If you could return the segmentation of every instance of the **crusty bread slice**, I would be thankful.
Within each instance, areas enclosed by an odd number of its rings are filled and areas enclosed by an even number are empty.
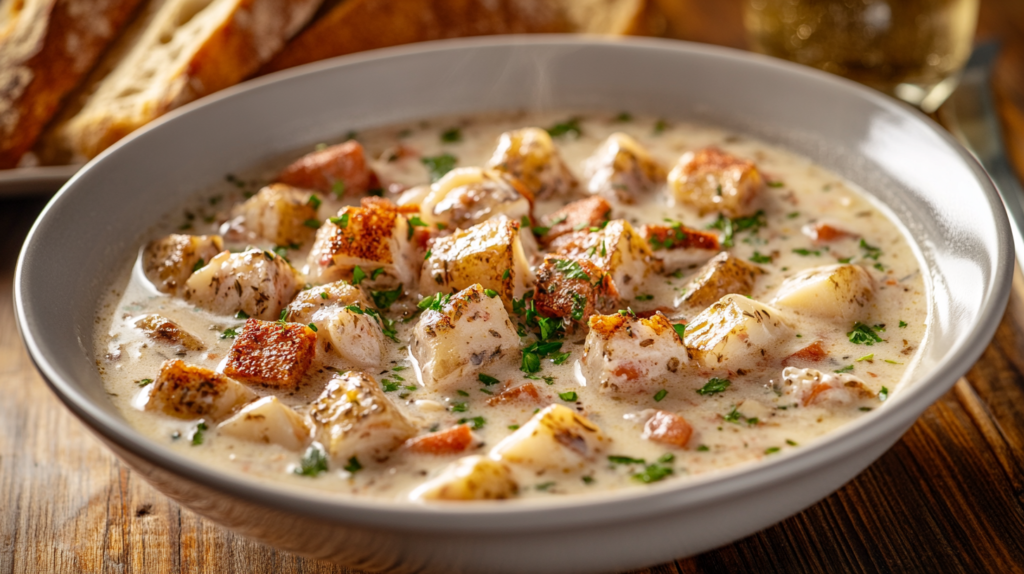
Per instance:
[[[327,58],[365,50],[438,39],[494,34],[576,32],[606,34],[657,34],[662,21],[651,0],[345,0],[311,25],[287,45],[260,73],[267,73]]]
[[[15,167],[33,144],[67,95],[79,84],[136,10],[140,0],[11,0],[0,3],[0,169]]]
[[[321,0],[150,0],[144,12],[115,45],[82,90],[76,101],[47,132],[40,153],[48,163],[60,163],[93,157],[129,133],[172,109],[243,80],[274,55],[312,16]]]

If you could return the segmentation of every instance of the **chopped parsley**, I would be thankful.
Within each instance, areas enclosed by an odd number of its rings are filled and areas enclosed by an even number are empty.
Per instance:
[[[571,318],[575,321],[582,321],[586,309],[587,301],[587,297],[575,292],[570,293],[573,303],[571,310]]]
[[[776,453],[780,451],[780,447],[770,447],[765,450],[765,454],[768,455]]]
[[[498,292],[494,290],[490,289],[485,289],[484,291],[485,295],[489,298],[493,298],[498,296]]]
[[[686,324],[673,324],[673,328],[681,341],[684,341],[685,332],[686,328]]]
[[[453,169],[458,161],[456,157],[447,153],[431,157],[424,157],[420,160],[430,173],[432,182],[436,182]]]
[[[462,141],[462,136],[460,128],[456,127],[452,127],[442,132],[440,138],[442,142],[447,143],[454,143]]]
[[[792,446],[798,446],[798,443],[790,439],[786,439],[785,441],[787,445]]]
[[[403,386],[398,382],[387,379],[383,379],[381,382],[384,392],[393,392],[398,390]]]
[[[205,421],[201,421],[197,424],[196,428],[191,437],[191,445],[196,446],[203,444],[204,440],[204,436],[203,435],[204,431],[208,430],[208,427]]]
[[[563,393],[559,393],[558,395],[561,400],[569,402],[574,402],[578,400],[578,394],[574,391],[568,391]]]
[[[318,330],[317,326],[313,323],[310,323],[307,325],[314,333],[318,331]]]
[[[446,304],[447,305],[451,298],[451,294],[443,294],[438,293],[425,298],[417,304],[418,309],[423,310],[431,310],[440,312]]]
[[[762,255],[756,250],[750,259],[753,263],[765,264],[769,264],[773,262],[772,256],[768,255]]]
[[[144,387],[152,383],[152,379],[146,378],[136,381],[136,384],[140,387]]]
[[[550,481],[543,483],[535,485],[536,490],[541,491],[547,491],[557,483]]]
[[[877,261],[882,252],[880,248],[873,246],[869,245],[864,239],[860,239],[859,247],[864,251],[864,257],[870,259]]]
[[[616,465],[639,464],[644,464],[647,462],[643,459],[638,459],[620,455],[611,455],[607,457],[610,463]]]
[[[489,386],[494,385],[500,383],[499,379],[494,377],[481,373],[477,377],[479,382],[483,383],[484,385]]]
[[[538,341],[524,348],[522,356],[521,371],[528,373],[535,373],[539,371],[541,367],[541,359],[559,351],[563,345],[562,341]]]
[[[883,402],[888,399],[889,391],[887,387],[883,386],[877,394],[879,401]]]
[[[839,374],[852,372],[854,370],[854,366],[852,364],[835,370],[834,372]]]
[[[589,282],[591,279],[589,275],[585,272],[577,261],[566,259],[554,260],[555,269],[564,275],[568,279],[581,279]]]
[[[468,411],[468,403],[464,402],[459,402],[453,403],[450,410],[453,412],[464,412]]]
[[[200,258],[194,265],[192,269],[193,273],[197,272],[198,271],[204,267],[206,263],[205,262],[203,258]]]
[[[424,257],[424,261],[428,260],[431,257],[432,253],[432,249],[428,249]]]
[[[482,428],[486,423],[485,418],[481,416],[469,418],[464,418],[457,420],[458,424],[472,423],[472,429],[476,430]]]
[[[739,412],[737,406],[733,406],[730,412],[723,416],[723,421],[739,424],[740,418],[747,418]]]
[[[780,188],[785,186],[784,182],[778,181],[771,181],[767,182],[768,187],[776,188]]]
[[[722,232],[723,238],[721,245],[726,248],[733,247],[736,234],[746,231],[755,234],[762,228],[767,226],[767,221],[766,216],[763,210],[759,210],[754,215],[746,217],[731,219],[720,213],[717,220],[707,227],[710,229],[716,229]]]
[[[870,361],[874,358],[874,354],[872,353],[867,355],[866,355],[856,359],[856,362],[869,361]]]
[[[249,315],[245,312],[241,310],[240,310],[236,313],[235,318],[241,320],[248,319]]]
[[[357,264],[354,268],[353,272],[352,285],[359,285],[366,277],[365,272]]]
[[[321,199],[315,194],[311,194],[306,204],[310,206],[315,210],[319,209],[319,208],[322,203]]]
[[[711,378],[702,388],[695,391],[700,395],[705,396],[712,395],[723,392],[731,385],[731,381],[727,379],[715,378]]]
[[[298,475],[314,477],[320,473],[328,471],[328,460],[323,448],[319,443],[315,443],[306,450],[301,459],[299,467],[295,468],[293,472]]]
[[[238,333],[236,328],[228,328],[223,331],[219,336],[220,339],[226,339],[230,338],[233,339],[237,337]]]
[[[511,271],[510,269],[506,269],[503,274],[502,276],[502,280],[506,280],[510,277]]]
[[[349,213],[344,213],[338,217],[333,217],[329,218],[330,222],[335,225],[342,229],[346,228],[348,225],[350,217]]]
[[[667,129],[668,125],[666,121],[662,119],[658,119],[653,128],[653,134],[661,134]]]
[[[812,250],[804,248],[799,248],[797,249],[793,249],[792,252],[799,255],[804,256],[821,256],[821,250]]]
[[[638,301],[647,301],[651,300],[655,297],[654,296],[650,294],[639,294],[634,298]]]
[[[393,290],[388,291],[384,290],[380,291],[371,291],[371,296],[376,306],[380,309],[387,309],[400,298],[403,292],[403,285],[401,284]]]
[[[358,460],[356,456],[352,456],[348,461],[348,463],[342,468],[346,471],[353,474],[363,469],[363,467]]]
[[[302,223],[307,227],[314,229],[318,229],[321,225],[320,221],[316,219],[307,219]]]
[[[703,444],[702,444],[698,446],[696,450],[699,452],[705,452],[710,451],[709,447]]]
[[[856,321],[851,332],[847,333],[848,338],[851,343],[870,346],[878,342],[886,342],[876,332],[872,327]]]
[[[335,180],[332,185],[332,193],[337,196],[338,199],[342,199],[345,194],[346,190],[346,185],[344,181],[340,180]]]
[[[632,479],[645,483],[651,483],[659,481],[673,474],[674,470],[670,467],[669,467],[656,464],[646,465],[643,471],[633,475]]]
[[[571,134],[575,138],[581,137],[582,132],[579,123],[579,118],[571,118],[565,121],[554,125],[546,130],[552,137],[563,137]]]
[[[564,364],[567,359],[571,356],[571,352],[566,352],[562,353],[556,353],[551,356],[551,360],[554,364],[559,365]]]
[[[902,320],[900,320],[898,325],[900,329],[901,328],[904,328],[908,326],[908,324]]]
[[[627,112],[621,112],[616,116],[615,121],[620,122],[630,122],[633,118],[631,114]]]
[[[660,389],[653,397],[656,402],[660,402],[661,401],[667,396],[668,392],[666,389]]]

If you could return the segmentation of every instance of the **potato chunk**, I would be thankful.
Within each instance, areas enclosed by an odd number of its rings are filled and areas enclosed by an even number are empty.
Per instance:
[[[571,473],[588,469],[609,443],[608,439],[597,426],[582,415],[563,405],[550,405],[533,416],[529,421],[499,443],[491,451],[491,457],[511,464],[520,465],[536,472]]]
[[[514,221],[531,216],[533,195],[527,187],[507,173],[474,167],[453,169],[431,186],[431,190],[421,203],[423,220],[430,225],[440,224],[449,228],[466,228],[485,221],[497,215],[503,215]]]
[[[706,307],[728,294],[749,295],[752,291],[757,277],[765,273],[759,267],[736,257],[728,252],[722,252],[710,260],[687,285],[684,294],[676,299],[676,306]]]
[[[310,439],[310,431],[303,417],[274,396],[268,396],[245,406],[231,417],[220,424],[218,428],[221,433],[248,441],[267,444],[276,444],[290,450],[297,451],[305,447]]]
[[[168,360],[163,363],[158,377],[152,384],[145,406],[145,410],[158,411],[177,418],[188,419],[208,418],[214,422],[227,417],[238,407],[255,399],[256,395],[243,385],[221,374],[202,367],[187,364],[180,360]]]
[[[691,438],[693,431],[692,427],[682,416],[665,411],[658,410],[645,422],[642,438],[650,441],[677,447],[684,448]]]
[[[608,276],[592,262],[586,259],[571,259],[549,255],[537,269],[537,279],[534,299],[537,311],[544,316],[561,318],[566,323],[575,322],[585,322],[596,312],[612,312],[619,308],[619,300]]]
[[[422,314],[414,330],[411,352],[419,364],[425,387],[437,389],[451,389],[468,379],[473,379],[479,371],[490,365],[511,359],[518,355],[519,337],[500,299],[486,295],[482,286],[477,284],[434,304]]]
[[[243,382],[278,388],[297,386],[309,367],[315,354],[316,334],[307,326],[303,324],[270,322],[249,318],[229,350],[227,362],[224,368],[225,374]]]
[[[500,137],[498,145],[486,167],[507,173],[524,183],[537,199],[543,200],[566,194],[578,186],[578,182],[561,157],[550,136],[546,130],[535,127],[530,127],[503,133]]]
[[[670,322],[661,313],[648,318],[640,318],[616,313],[612,315],[595,315],[589,319],[590,330],[586,339],[582,362],[588,383],[596,385],[601,392],[612,394],[651,393],[677,382],[686,371],[689,359],[686,347]]]
[[[612,220],[600,230],[592,232],[582,231],[563,236],[551,244],[557,255],[573,259],[586,259],[592,262],[605,274],[610,278],[610,294],[622,299],[633,299],[641,289],[652,273],[657,273],[661,268],[661,262],[654,257],[649,247],[626,220]]]
[[[412,500],[447,500],[451,501],[472,500],[494,500],[514,497],[518,491],[518,487],[509,468],[502,463],[483,456],[475,455],[462,458],[449,465],[436,477],[424,483],[410,494]]]
[[[223,241],[219,235],[199,236],[173,234],[163,238],[152,241],[145,248],[142,260],[143,269],[147,277],[159,291],[170,294],[181,294],[185,287],[186,282],[195,270],[202,267],[212,260],[216,255],[224,250]]]
[[[301,292],[287,309],[286,321],[315,325],[319,348],[342,359],[346,367],[370,369],[380,365],[386,348],[381,316],[369,303],[365,292],[359,287],[340,281]]]
[[[702,215],[715,212],[721,212],[732,218],[752,215],[754,201],[764,187],[764,182],[757,168],[751,161],[739,158],[714,147],[710,147],[683,155],[668,176],[669,188],[676,203],[693,207]]]
[[[316,234],[316,239],[308,257],[309,276],[314,282],[325,283],[343,280],[351,281],[357,265],[367,277],[362,284],[370,288],[391,288],[400,284],[410,286],[415,278],[414,274],[419,265],[410,241],[413,234],[406,218],[395,205],[385,200],[363,202],[361,207],[348,206],[343,208],[320,227]],[[378,273],[373,273],[378,269],[383,269]]]
[[[610,203],[598,195],[570,203],[541,219],[541,227],[546,227],[548,231],[540,236],[541,242],[546,245],[561,236],[593,227],[599,227],[609,220],[612,209]]]
[[[178,347],[190,351],[202,351],[206,346],[196,337],[186,331],[178,324],[158,314],[148,314],[135,319],[133,324],[141,330],[152,340]]]
[[[393,403],[385,396],[380,384],[370,375],[362,372],[350,372],[343,375],[335,375],[319,398],[312,405],[310,415],[314,425],[314,438],[324,446],[331,459],[340,464],[348,464],[354,458],[364,464],[371,461],[382,461],[394,450],[416,434],[416,429]]]
[[[667,170],[659,163],[651,157],[647,150],[633,138],[623,133],[613,133],[602,144],[594,154],[584,162],[584,175],[587,180],[587,189],[589,193],[614,199],[627,204],[635,203],[637,199],[658,185],[665,182]]]
[[[420,280],[420,287],[422,294],[448,293],[479,284],[498,293],[507,306],[511,306],[511,300],[522,296],[532,277],[520,237],[520,223],[503,218],[495,218],[463,230],[458,230],[452,235],[435,239],[430,246],[429,256],[423,264]]]
[[[309,289],[299,292],[288,306],[285,320],[289,322],[306,324],[313,323],[319,328],[326,326],[325,322],[333,312],[333,308],[351,305],[358,305],[365,307],[369,305],[369,298],[361,287],[352,285],[343,281],[338,281]]]
[[[666,271],[685,268],[697,264],[703,264],[720,252],[720,244],[716,234],[686,227],[677,222],[669,225],[645,225],[640,228],[640,236],[650,245],[654,256],[662,261]]]
[[[315,230],[306,223],[317,220],[318,199],[312,199],[313,195],[308,191],[282,184],[272,184],[263,188],[255,195],[232,209],[232,217],[241,218],[242,226],[257,238],[261,238],[281,246],[300,245],[312,240]]]
[[[286,167],[277,177],[278,182],[296,187],[351,197],[365,194],[370,184],[371,173],[367,166],[363,148],[357,141],[351,140],[344,143],[336,145],[308,154]]]
[[[860,378],[847,374],[823,373],[815,369],[800,369],[793,367],[786,367],[782,373],[782,379],[781,390],[783,394],[791,396],[799,400],[802,406],[818,405],[828,407],[842,407],[851,406],[863,400],[876,398],[877,394],[869,389]]]
[[[813,268],[805,270],[785,280],[778,290],[772,304],[782,309],[791,309],[798,314],[839,321],[844,323],[859,320],[863,318],[874,295],[875,283],[869,272],[859,265],[847,264],[840,264]]]
[[[751,368],[771,359],[779,342],[789,342],[793,337],[793,330],[777,309],[739,295],[727,295],[693,318],[686,328],[685,343],[692,356],[708,369],[726,369],[734,371]]]
[[[298,277],[293,268],[279,256],[271,252],[252,248],[242,253],[222,252],[188,279],[184,295],[185,299],[212,312],[225,315],[232,315],[241,310],[251,317],[268,320],[278,319],[281,311],[298,289]]]

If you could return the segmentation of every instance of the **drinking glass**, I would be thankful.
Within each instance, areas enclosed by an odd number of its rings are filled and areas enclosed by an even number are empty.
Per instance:
[[[901,99],[929,113],[933,112],[956,87],[959,73],[969,57],[978,14],[978,0],[745,0],[744,21],[749,41],[754,50],[844,76]]]

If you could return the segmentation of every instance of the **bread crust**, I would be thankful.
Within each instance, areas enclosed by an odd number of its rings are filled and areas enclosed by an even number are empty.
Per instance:
[[[148,79],[135,77],[153,51],[162,49],[163,40],[158,39],[176,5],[188,6],[183,0],[150,0],[151,5],[116,44],[81,91],[81,96],[48,131],[40,151],[47,163],[59,163],[91,158],[133,131],[171,110],[204,96],[238,83],[246,78],[284,46],[285,42],[305,24],[318,7],[320,0],[212,0],[209,5],[182,25],[199,18],[220,18],[215,24],[201,28],[202,32],[184,42],[185,57],[173,56]],[[130,82],[159,87],[143,99],[119,95]]]
[[[17,13],[11,15],[6,27],[0,31],[0,169],[16,167],[24,154],[31,148],[64,99],[85,77],[109,45],[135,12],[141,0],[43,0],[26,2]]]
[[[524,33],[560,33],[572,31],[568,20],[555,2],[548,0],[498,0],[492,3],[475,0],[346,0],[327,13],[292,41],[259,72],[263,74],[331,57],[362,51],[417,42],[478,35]]]

